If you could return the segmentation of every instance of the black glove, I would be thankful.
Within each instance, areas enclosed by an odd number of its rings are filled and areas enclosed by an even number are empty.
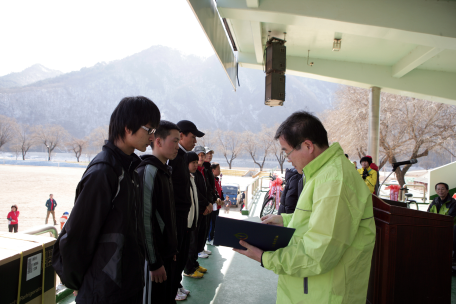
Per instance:
[[[363,173],[362,178],[365,180],[368,176],[369,175],[367,169],[364,169]]]

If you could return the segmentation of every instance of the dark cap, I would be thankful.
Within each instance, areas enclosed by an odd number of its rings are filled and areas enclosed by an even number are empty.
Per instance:
[[[198,161],[199,159],[198,155],[195,152],[191,151],[187,153],[187,163],[193,162],[194,161]]]
[[[196,125],[192,122],[187,120],[182,120],[178,122],[177,125],[183,133],[186,132],[190,132],[196,136],[198,137],[202,137],[206,134],[197,129]]]

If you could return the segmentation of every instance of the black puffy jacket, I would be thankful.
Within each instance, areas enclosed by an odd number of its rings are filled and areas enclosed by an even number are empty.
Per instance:
[[[141,160],[134,154],[128,156],[109,141],[89,165],[77,187],[75,204],[69,217],[54,247],[52,264],[64,284],[68,287],[79,291],[76,299],[77,303],[114,303],[126,300],[138,294],[144,286],[144,250],[140,200],[139,179],[135,169]]]
[[[278,214],[285,213],[294,213],[300,193],[302,192],[302,174],[299,174],[296,169],[287,169],[285,174],[285,178],[286,184],[281,195],[280,204]]]

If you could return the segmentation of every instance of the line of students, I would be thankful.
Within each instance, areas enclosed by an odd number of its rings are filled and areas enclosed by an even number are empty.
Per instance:
[[[216,215],[210,215],[218,210],[224,197],[219,182],[215,176],[219,174],[219,166],[210,162],[213,151],[200,146],[195,147],[197,137],[205,136],[192,122],[184,120],[176,124],[160,119],[160,111],[152,101],[142,96],[123,98],[112,114],[109,127],[109,141],[103,146],[103,150],[90,163],[76,189],[75,206],[54,247],[52,262],[54,268],[64,284],[76,291],[76,303],[173,303],[177,300],[184,300],[190,292],[181,285],[182,273],[193,278],[201,278],[207,270],[199,265],[197,258],[207,258],[211,252],[204,249],[206,238],[212,239],[215,227]],[[135,149],[144,152],[150,144],[153,152],[140,158],[134,153]]]

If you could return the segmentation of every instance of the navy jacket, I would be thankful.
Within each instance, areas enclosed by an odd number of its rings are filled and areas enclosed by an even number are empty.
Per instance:
[[[46,202],[45,206],[46,206],[48,211],[56,211],[55,210],[55,209],[57,205],[56,201],[57,200],[53,199],[53,204],[54,202],[52,210],[51,209],[51,201],[49,198]]]
[[[281,200],[278,214],[285,213],[294,213],[300,193],[302,192],[302,175],[298,173],[296,169],[287,169],[285,174],[285,178],[286,184],[281,195]]]

